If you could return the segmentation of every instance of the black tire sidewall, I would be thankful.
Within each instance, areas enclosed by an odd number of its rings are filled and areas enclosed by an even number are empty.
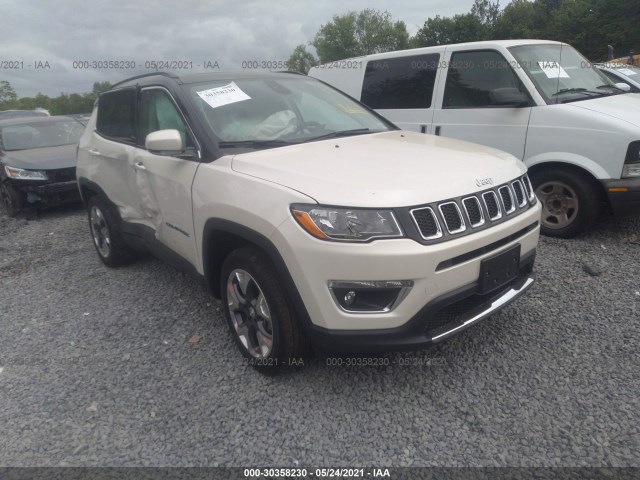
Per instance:
[[[16,215],[23,207],[22,203],[20,201],[19,195],[11,185],[7,185],[5,182],[0,185],[1,192],[0,192],[2,207],[9,217],[15,217]]]
[[[109,204],[109,203],[99,196],[92,196],[87,203],[87,211],[91,236],[91,240],[98,256],[104,264],[110,267],[117,267],[129,264],[134,260],[133,252],[126,244],[122,236],[119,216]],[[93,228],[91,222],[91,211],[93,207],[98,208],[101,212],[108,230],[111,242],[109,253],[106,257],[99,251],[94,239]]]

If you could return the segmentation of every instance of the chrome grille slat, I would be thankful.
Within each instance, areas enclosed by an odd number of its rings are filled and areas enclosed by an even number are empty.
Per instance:
[[[490,220],[496,221],[502,218],[502,210],[496,194],[492,189],[492,191],[486,192],[482,195],[485,206],[489,215]]]
[[[526,205],[527,201],[525,195],[523,186],[520,180],[516,180],[511,184],[514,194],[515,192],[515,197],[518,207],[522,208]]]
[[[466,230],[466,226],[460,210],[456,202],[446,202],[438,205],[441,214],[448,232],[451,234],[459,233]]]
[[[427,207],[412,210],[410,212],[415,222],[422,237],[427,240],[433,240],[442,237],[442,230],[434,212],[432,208]]]
[[[484,225],[485,221],[484,214],[478,198],[473,196],[462,199],[462,201],[469,223],[472,228],[476,228],[480,226]]]
[[[498,189],[504,210],[506,214],[510,214],[514,212],[516,208],[515,203],[512,192],[508,185],[504,185]]]

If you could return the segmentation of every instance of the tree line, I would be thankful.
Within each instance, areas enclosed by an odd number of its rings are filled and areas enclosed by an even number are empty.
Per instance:
[[[62,93],[57,97],[52,98],[39,92],[35,97],[26,97],[18,98],[16,91],[9,82],[2,80],[0,83],[0,110],[16,109],[25,110],[32,110],[36,108],[43,108],[49,111],[51,115],[60,115],[86,113],[91,113],[95,101],[101,93],[110,89],[112,85],[107,81],[94,83],[92,91],[83,94],[71,93],[73,94]]]
[[[289,60],[290,68],[306,74],[311,66],[352,57],[394,50],[487,40],[508,39],[540,39],[562,41],[573,45],[593,62],[607,60],[608,45],[613,45],[615,57],[624,57],[640,48],[640,2],[636,0],[513,0],[502,10],[498,1],[476,0],[469,12],[449,17],[436,16],[428,18],[414,36],[409,36],[405,22],[394,21],[390,13],[371,9],[334,16],[331,21],[322,26],[308,45],[301,44],[295,48]],[[316,55],[307,50],[307,46],[315,47]]]

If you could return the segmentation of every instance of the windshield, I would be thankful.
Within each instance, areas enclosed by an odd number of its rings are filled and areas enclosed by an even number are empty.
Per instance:
[[[77,143],[84,130],[84,126],[79,122],[72,120],[63,120],[59,121],[26,123],[1,127],[0,132],[1,145],[3,150],[8,151],[24,150],[28,149],[58,146]]]
[[[563,103],[622,93],[612,82],[571,46],[564,44],[540,44],[513,47],[509,49],[518,62],[520,67],[523,68],[547,103]]]
[[[303,77],[289,78],[259,78],[223,80],[190,86],[190,95],[216,137],[220,139],[220,148],[244,146],[251,148],[258,148],[306,142],[339,136],[358,135],[389,130],[393,128],[358,103],[333,89],[317,81]]]

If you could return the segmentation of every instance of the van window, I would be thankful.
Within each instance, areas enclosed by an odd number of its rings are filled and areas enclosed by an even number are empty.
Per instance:
[[[136,93],[135,89],[124,89],[102,94],[99,100],[97,122],[97,131],[104,136],[118,140],[135,141],[135,107]]]
[[[504,88],[516,88],[522,92],[527,92],[517,76],[503,56],[495,51],[474,51],[472,52],[459,52],[452,55],[447,75],[443,104],[443,108],[479,108],[496,106],[490,101],[490,90]]]
[[[361,101],[372,109],[414,109],[431,107],[434,86],[440,54],[429,54],[369,61],[367,65],[362,88]]]
[[[141,132],[141,143],[144,144],[147,134],[157,131],[167,129],[177,129],[181,136],[183,150],[187,147],[193,147],[193,143],[187,131],[187,127],[180,112],[167,92],[161,89],[150,89],[142,91],[141,111],[142,109]]]

